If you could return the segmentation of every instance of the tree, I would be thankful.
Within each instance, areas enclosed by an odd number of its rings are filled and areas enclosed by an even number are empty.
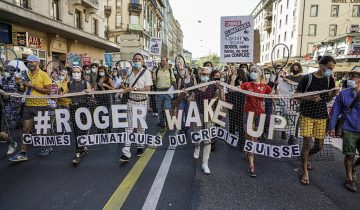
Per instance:
[[[220,57],[215,53],[210,53],[210,54],[206,56],[201,58],[196,62],[197,66],[202,67],[204,62],[208,61],[212,62],[213,66],[217,68],[221,67],[220,66]]]

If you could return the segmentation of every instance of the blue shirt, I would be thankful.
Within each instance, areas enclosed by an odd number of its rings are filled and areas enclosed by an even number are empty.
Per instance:
[[[349,112],[348,108],[356,96],[356,92],[353,88],[349,88],[340,92],[338,96],[337,96],[334,104],[332,110],[329,126],[329,129],[334,129],[336,124],[336,122],[340,115],[343,115],[345,118],[343,129],[349,131],[356,132],[360,132],[360,101],[358,101],[356,105],[352,108],[351,112]]]

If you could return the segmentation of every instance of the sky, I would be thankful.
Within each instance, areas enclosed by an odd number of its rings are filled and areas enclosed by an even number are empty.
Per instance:
[[[220,55],[220,20],[221,16],[239,16],[250,15],[250,14],[259,2],[259,0],[169,0],[171,6],[175,17],[180,23],[184,36],[183,48],[193,53],[193,59],[194,59],[213,53]]]

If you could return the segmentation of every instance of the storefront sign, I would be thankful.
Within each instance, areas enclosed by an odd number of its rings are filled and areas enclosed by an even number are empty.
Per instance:
[[[38,37],[30,36],[28,38],[28,46],[37,48],[41,48],[42,46],[42,39]]]

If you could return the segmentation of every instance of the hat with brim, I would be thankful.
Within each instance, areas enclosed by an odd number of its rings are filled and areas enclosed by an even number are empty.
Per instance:
[[[29,55],[26,60],[30,62],[40,62],[40,60],[37,56],[33,55]]]

